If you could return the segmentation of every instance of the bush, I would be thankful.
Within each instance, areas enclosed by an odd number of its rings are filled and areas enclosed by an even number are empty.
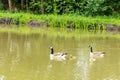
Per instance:
[[[3,10],[4,8],[4,4],[0,3],[0,10]]]

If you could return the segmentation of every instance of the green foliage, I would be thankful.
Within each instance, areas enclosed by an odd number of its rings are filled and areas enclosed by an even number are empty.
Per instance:
[[[16,9],[19,11],[25,11],[38,14],[76,14],[88,16],[94,16],[103,15],[101,16],[107,15],[107,16],[111,15],[115,15],[120,14],[120,0],[12,0],[12,3],[13,11],[16,11]],[[4,8],[4,9],[8,9],[8,4],[7,0],[1,0],[0,3],[0,10]]]
[[[63,14],[70,13],[74,13],[74,9],[76,2],[75,0],[58,0],[56,1],[58,12],[59,14]]]
[[[40,4],[41,4],[39,0],[37,3],[33,1],[34,2],[30,2],[30,8],[29,6],[30,10],[31,10],[35,13],[41,13],[40,9],[41,11],[40,7],[41,8]]]
[[[0,10],[3,10],[4,8],[4,4],[2,3],[0,3]]]
[[[53,14],[45,15],[36,15],[28,13],[21,13],[23,12],[19,13],[14,13],[4,12],[0,12],[0,17],[4,17],[13,18],[14,20],[18,18],[19,18],[20,24],[26,24],[31,20],[35,20],[42,21],[40,20],[47,21],[48,21],[50,27],[61,27],[65,28],[69,27],[67,26],[70,25],[70,27],[74,29],[75,28],[84,29],[88,29],[88,27],[89,25],[93,27],[94,27],[96,23],[100,23],[100,24],[102,23],[103,25],[108,24],[115,24],[119,26],[120,26],[120,14],[119,16],[115,18],[115,17],[113,18],[112,16],[106,17],[108,16],[100,17],[102,16],[90,17],[91,16],[87,17],[76,15],[68,14],[70,15],[63,14],[65,15],[51,15]],[[97,29],[99,29],[99,24],[98,27]]]
[[[81,4],[83,5],[83,11],[82,12],[86,15],[94,15],[98,14],[99,9],[100,11],[101,5],[104,1],[105,0],[87,0],[83,3],[85,4]]]

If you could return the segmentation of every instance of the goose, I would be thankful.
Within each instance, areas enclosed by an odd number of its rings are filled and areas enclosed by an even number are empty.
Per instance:
[[[54,53],[54,51],[53,47],[50,47],[51,51],[50,56],[50,60],[58,60],[59,61],[66,60],[67,53],[64,52],[60,53],[62,52]]]
[[[90,57],[96,58],[103,57],[104,57],[105,52],[93,52],[92,46],[89,45],[90,51]]]

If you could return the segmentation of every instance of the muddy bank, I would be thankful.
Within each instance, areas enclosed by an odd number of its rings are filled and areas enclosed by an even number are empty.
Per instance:
[[[109,24],[105,23],[107,24],[101,23],[93,23],[95,24],[91,23],[93,24],[88,24],[88,30],[102,30],[100,31],[105,30],[107,31],[110,32],[108,31],[112,32],[116,32],[120,31],[120,26],[115,24],[111,24],[107,23]]]
[[[111,24],[97,23],[88,23],[87,27],[89,31],[90,30],[99,30],[103,31],[101,30],[112,31],[117,31],[115,32],[120,31],[120,26],[119,26],[115,24]],[[46,20],[40,20],[42,21],[35,20],[31,20],[26,24],[29,24],[29,26],[34,27],[44,27],[42,26],[49,27],[50,25],[50,21]],[[68,21],[66,25],[66,28],[70,29],[74,29],[77,28],[77,27],[73,21]],[[56,27],[61,27],[61,23],[62,24],[59,20],[57,23],[56,21]]]
[[[13,19],[15,18],[9,18],[3,17],[1,18],[0,19],[0,24],[4,24],[8,25],[13,24],[19,25],[19,18]]]

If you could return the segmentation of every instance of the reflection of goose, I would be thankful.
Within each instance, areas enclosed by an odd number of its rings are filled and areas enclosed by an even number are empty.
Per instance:
[[[5,76],[1,75],[0,76],[0,80],[5,80]]]
[[[100,57],[104,57],[105,52],[93,52],[92,46],[89,45],[90,51],[90,57],[94,57],[95,58]]]
[[[58,53],[54,53],[54,51],[53,47],[50,47],[51,51],[50,56],[50,60],[60,60],[60,61],[62,60],[66,60],[67,53],[63,53],[59,52]]]

